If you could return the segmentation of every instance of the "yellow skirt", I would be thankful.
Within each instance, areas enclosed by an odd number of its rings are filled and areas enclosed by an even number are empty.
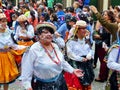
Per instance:
[[[27,42],[22,41],[18,41],[18,45],[30,46],[35,42],[31,41],[27,41]]]
[[[17,66],[15,62],[14,57],[10,52],[0,52],[0,83],[2,84],[9,83],[13,81],[19,76],[19,72]]]
[[[13,55],[14,55],[15,60],[18,65],[21,63],[22,55],[26,50],[26,47],[25,49],[19,50],[15,50],[11,49],[10,51],[12,54]]]
[[[21,63],[22,55],[26,50],[26,47],[25,49],[19,50],[11,50],[11,51],[15,58],[16,63],[19,65]],[[31,41],[25,42],[23,41],[18,41],[18,45],[30,46],[35,42]]]

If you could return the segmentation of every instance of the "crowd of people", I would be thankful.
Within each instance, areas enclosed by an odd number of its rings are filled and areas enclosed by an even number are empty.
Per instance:
[[[119,30],[120,26],[120,6],[111,7],[107,10],[106,10],[101,13],[100,14],[95,6],[89,6],[90,0],[75,0],[72,6],[64,8],[62,3],[54,3],[54,0],[47,0],[47,2],[36,2],[34,1],[28,2],[27,1],[20,3],[18,7],[14,6],[10,3],[0,1],[0,70],[0,88],[2,87],[6,90],[9,88],[9,84],[14,82],[17,78],[21,81],[23,87],[27,90],[93,90],[91,85],[94,80],[101,83],[107,81],[109,75],[109,71],[112,70],[113,72],[110,78],[111,90],[119,90],[120,87],[118,83],[118,75],[120,70],[119,57],[120,34]],[[97,67],[97,60],[101,61],[100,62],[100,68],[99,73],[97,78],[95,78],[94,71],[93,69]],[[97,21],[94,21],[93,14],[97,17]],[[107,61],[104,61],[106,57]]]

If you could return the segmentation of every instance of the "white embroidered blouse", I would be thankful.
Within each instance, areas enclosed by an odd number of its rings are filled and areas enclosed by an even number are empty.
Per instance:
[[[34,29],[32,25],[28,25],[27,28],[26,33],[23,33],[22,30],[23,30],[22,27],[18,26],[16,30],[14,38],[16,39],[14,40],[19,40],[17,39],[21,36],[32,38],[34,37]]]
[[[38,41],[37,43],[36,41],[36,43],[32,45],[30,49],[23,55],[22,62],[22,75],[21,73],[22,83],[23,85],[26,89],[31,87],[31,80],[33,75],[34,75],[41,79],[49,79],[55,77],[57,75],[58,75],[64,70],[68,72],[73,73],[73,69],[74,70],[64,59],[63,55],[60,50],[58,46],[55,44],[53,44],[53,46],[57,54],[59,59],[60,59],[60,64],[57,65],[55,62],[53,62],[45,51],[45,50]],[[49,53],[51,54],[50,55],[54,57],[54,60],[58,60],[56,56],[55,55],[54,51],[53,51]]]
[[[82,61],[83,57],[80,56],[87,56],[89,54],[93,59],[94,55],[94,52],[86,42],[85,44],[85,39],[81,40],[80,39],[74,40],[72,40],[72,39],[68,41],[66,45],[67,50],[67,54],[70,59],[77,61]]]
[[[7,28],[4,33],[0,33],[0,49],[8,48],[11,47],[16,50],[21,49],[23,49],[27,46],[18,45],[14,43],[11,37],[11,30],[10,32]]]

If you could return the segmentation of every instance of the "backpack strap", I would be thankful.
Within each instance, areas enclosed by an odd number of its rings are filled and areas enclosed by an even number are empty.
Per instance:
[[[119,44],[113,44],[108,50],[104,58],[104,62],[108,63],[107,62],[109,53],[110,53],[113,48],[119,48]]]

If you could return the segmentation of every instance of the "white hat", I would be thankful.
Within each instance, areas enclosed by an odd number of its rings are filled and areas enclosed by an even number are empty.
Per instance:
[[[78,28],[86,28],[87,27],[87,23],[85,21],[81,20],[77,21],[75,25],[74,36],[78,30]]]
[[[86,27],[87,25],[87,23],[85,21],[81,20],[80,20],[76,22],[76,26],[82,27]]]
[[[18,22],[27,21],[27,17],[24,15],[20,15],[17,19]]]

